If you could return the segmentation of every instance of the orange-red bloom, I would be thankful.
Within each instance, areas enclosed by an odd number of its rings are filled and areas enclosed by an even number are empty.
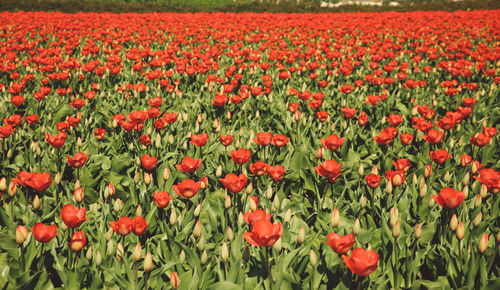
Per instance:
[[[185,157],[182,161],[181,163],[176,165],[176,168],[185,173],[190,174],[194,173],[197,169],[198,170],[202,163],[202,159],[195,160],[194,158],[190,157]]]
[[[153,199],[159,208],[164,208],[168,206],[169,202],[173,197],[170,197],[169,193],[168,192],[160,191],[153,194]]]
[[[271,213],[267,213],[263,210],[262,209],[258,209],[252,212],[246,212],[243,216],[246,222],[251,226],[256,222],[263,219],[270,221],[271,217]]]
[[[68,165],[69,165],[76,168],[82,167],[86,162],[88,157],[88,155],[82,152],[78,152],[80,153],[76,153],[74,157],[72,157],[68,155],[67,157],[67,161]]]
[[[253,224],[251,231],[243,234],[243,236],[247,242],[255,246],[261,246],[270,247],[281,237],[283,229],[281,223],[273,224],[267,219],[260,219]]]
[[[191,135],[191,139],[190,143],[198,147],[202,147],[207,143],[208,139],[208,135],[205,131],[204,133],[199,135],[194,135],[196,134]]]
[[[272,180],[276,182],[281,181],[285,174],[285,170],[284,167],[280,165],[275,165],[277,166],[268,166],[266,170],[268,175],[270,176]]]
[[[351,249],[355,242],[355,237],[354,233],[351,233],[347,235],[341,236],[336,233],[331,233],[327,235],[327,238],[328,242],[323,242],[329,245],[336,253],[341,254],[345,254]]]
[[[331,183],[335,182],[340,175],[340,171],[341,169],[342,163],[338,163],[334,160],[325,160],[321,165],[317,166],[314,167],[314,169],[318,174],[319,175],[328,179]]]
[[[244,189],[246,185],[247,181],[247,178],[245,174],[240,174],[239,176],[233,173],[229,173],[222,179],[220,179],[221,182],[226,189],[233,193],[237,193]]]
[[[251,156],[251,151],[247,149],[241,148],[240,149],[231,151],[231,157],[233,161],[237,164],[242,165],[246,163],[250,160]]]
[[[42,223],[36,223],[32,229],[33,235],[34,237],[38,242],[45,243],[49,242],[58,234],[56,233],[57,227],[55,224],[50,226],[48,226]]]
[[[145,170],[151,170],[155,168],[157,164],[157,157],[152,157],[146,154],[141,158],[142,167],[143,166]]]
[[[132,221],[133,225],[132,230],[134,234],[139,236],[140,235],[144,234],[149,224],[145,221],[147,220],[141,216],[137,216],[132,219]]]
[[[66,226],[70,228],[75,228],[81,225],[84,221],[89,219],[85,217],[86,213],[86,208],[83,208],[79,209],[74,206],[70,204],[66,204],[68,205],[63,206],[60,211],[61,217]]]
[[[342,258],[346,265],[351,271],[351,272],[355,274],[363,277],[367,276],[371,273],[376,270],[378,266],[379,256],[375,251],[371,250],[365,250],[361,248],[356,248],[351,252],[351,257],[347,257],[346,255],[342,255]]]
[[[456,208],[457,207],[462,204],[463,200],[464,202],[465,195],[463,191],[457,191],[452,188],[448,187],[442,189],[439,193],[439,195],[432,195],[431,197],[441,206],[445,208],[452,209]]]
[[[85,235],[82,231],[78,231],[73,234],[69,243],[69,245],[70,249],[76,252],[80,251],[82,249],[86,246],[87,243]]]
[[[129,234],[132,230],[133,226],[133,220],[128,217],[122,217],[117,221],[112,221],[111,220],[110,225],[114,232],[123,236],[125,236]]]
[[[186,198],[190,198],[197,194],[201,186],[201,181],[195,182],[194,180],[190,179],[186,179],[181,182],[177,184],[172,186],[173,190],[179,195]]]
[[[327,138],[323,139],[320,140],[323,146],[327,149],[334,151],[338,149],[344,144],[345,138],[345,137],[340,138],[335,134],[331,134],[333,135],[329,135]]]

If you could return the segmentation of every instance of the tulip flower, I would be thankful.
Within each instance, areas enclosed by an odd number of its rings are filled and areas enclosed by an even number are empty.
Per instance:
[[[373,137],[375,141],[378,145],[386,145],[390,144],[397,134],[397,129],[392,127],[388,127],[388,128],[382,130],[379,136],[375,136]]]
[[[434,151],[430,151],[430,156],[432,160],[438,164],[442,164],[448,160],[451,156],[447,151],[443,149],[440,149],[435,152]]]
[[[486,185],[487,191],[497,194],[500,190],[500,171],[495,171],[494,169],[484,168],[479,171],[480,176],[478,177],[474,176],[475,179],[479,181],[483,184]]]
[[[281,134],[278,134],[274,135],[272,140],[271,143],[275,146],[279,147],[283,147],[289,142],[290,138],[288,138],[285,136]]]
[[[336,253],[340,254],[344,254],[346,253],[351,249],[355,242],[355,234],[351,233],[347,235],[341,236],[336,233],[331,233],[327,235],[327,238],[328,242],[323,242],[329,245]]]
[[[222,145],[227,147],[228,146],[232,144],[230,143],[232,143],[234,139],[231,135],[223,136],[221,135],[219,139],[219,140]]]
[[[87,160],[88,156],[88,155],[82,152],[78,152],[80,153],[76,153],[74,157],[72,157],[68,155],[67,157],[67,161],[68,165],[73,166],[71,167],[79,168],[83,166]]]
[[[170,197],[169,193],[168,192],[160,191],[153,194],[153,199],[157,205],[158,207],[163,208],[167,207],[169,202],[173,197]]]
[[[16,242],[18,245],[22,245],[26,239],[28,235],[29,231],[25,226],[19,225],[18,225],[16,229]]]
[[[190,198],[197,194],[201,186],[201,181],[195,182],[194,180],[190,179],[186,179],[181,182],[177,184],[172,186],[173,190],[179,195],[186,198]]]
[[[252,212],[247,212],[243,215],[245,222],[251,226],[256,222],[263,219],[270,221],[271,217],[271,213],[267,213],[263,210],[262,209],[258,209]]]
[[[198,147],[204,147],[208,140],[208,135],[205,131],[203,134],[199,135],[191,135],[191,139],[190,143]]]
[[[132,230],[134,225],[132,220],[128,217],[122,217],[117,221],[112,221],[111,220],[110,225],[114,232],[123,236],[125,236],[129,234]]]
[[[86,213],[86,208],[77,209],[76,207],[70,204],[66,204],[68,205],[63,206],[60,211],[61,217],[66,226],[70,228],[75,228],[81,225],[84,221],[89,219],[85,217]]]
[[[334,183],[340,175],[340,171],[341,169],[342,163],[338,163],[334,160],[325,160],[321,165],[317,166],[314,167],[314,170],[321,176],[326,178],[330,181],[328,182]]]
[[[367,184],[370,188],[374,189],[378,187],[380,183],[381,177],[382,176],[374,174],[370,174],[366,176],[365,175],[365,179]]]
[[[73,234],[69,243],[69,246],[72,251],[77,252],[78,252],[85,247],[87,243],[85,235],[82,231],[78,231]]]
[[[266,170],[268,175],[270,176],[273,181],[277,182],[283,179],[284,175],[285,175],[285,171],[284,167],[280,165],[275,165],[277,166],[268,166]]]
[[[433,199],[441,206],[448,209],[453,209],[461,205],[465,198],[465,195],[463,191],[457,191],[452,188],[448,187],[442,189],[439,193],[439,195],[432,195],[431,198]]]
[[[344,144],[345,138],[345,137],[340,138],[335,134],[331,134],[333,135],[329,135],[326,139],[322,139],[320,140],[322,144],[325,148],[330,150],[333,151],[337,150]]]
[[[51,176],[48,172],[40,173],[35,172],[30,175],[29,179],[24,181],[26,185],[30,186],[31,187],[39,192],[42,192],[49,188],[51,184],[52,180]]]
[[[137,216],[131,220],[133,224],[132,229],[133,233],[139,236],[145,233],[146,230],[149,224],[145,221],[147,220],[141,216]]]
[[[58,233],[56,233],[57,227],[58,226],[54,225],[48,226],[42,223],[36,223],[32,230],[34,238],[39,242],[44,243],[50,242]]]
[[[194,158],[190,157],[185,157],[182,161],[181,163],[176,165],[176,168],[185,173],[190,174],[194,173],[197,169],[198,170],[202,163],[202,159],[195,160]]]
[[[269,165],[262,161],[258,161],[254,163],[251,163],[250,166],[250,170],[252,173],[253,174],[257,176],[261,176],[267,173],[267,169],[269,166]]]
[[[271,247],[281,236],[283,230],[281,223],[273,224],[267,219],[262,219],[255,222],[252,227],[251,231],[243,234],[243,236],[247,242],[255,246],[260,246]]]
[[[241,191],[245,188],[247,182],[247,178],[245,174],[240,174],[239,176],[233,173],[229,173],[222,179],[220,179],[221,182],[226,189],[233,193],[237,193]]]
[[[342,258],[346,265],[351,271],[352,273],[360,276],[365,277],[377,269],[378,265],[379,258],[379,254],[378,254],[372,250],[365,250],[361,248],[357,248],[352,251],[350,258],[345,255],[342,255]]]
[[[57,136],[52,136],[51,134],[47,133],[45,133],[45,138],[47,143],[48,143],[54,148],[61,148],[65,143],[67,135],[63,132],[61,132],[56,135]]]
[[[254,142],[261,146],[265,146],[269,145],[272,141],[273,137],[273,134],[269,132],[260,132],[258,133],[257,134],[257,138],[252,140],[254,141]]]
[[[233,161],[237,164],[242,165],[246,163],[250,160],[251,156],[251,151],[243,148],[239,148],[241,149],[231,151],[231,157]]]

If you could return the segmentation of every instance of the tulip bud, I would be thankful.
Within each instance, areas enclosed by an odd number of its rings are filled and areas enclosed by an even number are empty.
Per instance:
[[[252,212],[256,210],[257,209],[257,205],[254,199],[253,198],[249,198],[248,203],[249,201],[249,208],[251,212],[252,210]]]
[[[34,210],[38,210],[40,208],[41,202],[40,198],[37,196],[39,195],[35,195],[34,199],[33,200],[33,206]]]
[[[174,225],[176,223],[177,219],[177,215],[175,209],[176,208],[172,208],[172,209],[169,219],[170,225]]]
[[[116,191],[114,186],[113,183],[110,182],[108,186],[106,187],[107,189],[107,194],[112,197],[113,196],[114,196]]]
[[[203,119],[203,118],[202,114],[198,114],[197,119],[197,123],[202,123]]]
[[[202,255],[201,253],[200,261],[202,265],[206,264],[208,260],[208,256],[206,250],[203,250]]]
[[[332,214],[331,219],[332,225],[333,227],[337,227],[338,226],[340,221],[340,217],[339,212],[337,208],[335,208]]]
[[[414,173],[412,178],[412,182],[415,186],[418,182],[418,179],[415,173]]]
[[[315,154],[315,158],[319,159],[323,158],[323,149],[322,147],[318,147],[320,148],[316,149],[315,153],[313,154]]]
[[[229,195],[227,193],[225,197],[225,201],[224,205],[226,209],[229,209],[231,206],[231,199]]]
[[[29,231],[25,226],[19,225],[18,225],[16,229],[16,242],[18,245],[22,245],[26,239],[28,235]]]
[[[462,222],[461,220],[458,224],[456,231],[456,235],[459,240],[462,240],[464,237],[465,232],[464,227]]]
[[[266,197],[269,199],[271,199],[273,194],[273,192],[271,184],[270,184],[267,189],[266,193]]]
[[[499,242],[500,244],[500,229],[497,234],[497,242]]]
[[[483,199],[484,198],[487,196],[488,189],[487,191],[487,187],[484,183],[483,185],[482,183],[480,191],[480,195]]]
[[[364,167],[362,163],[360,163],[360,165],[358,169],[358,174],[359,176],[363,176],[364,172]]]
[[[121,242],[119,242],[117,246],[116,255],[116,259],[119,261],[121,261],[121,259],[124,253],[124,248]]]
[[[193,235],[196,239],[200,237],[201,235],[201,230],[202,232],[201,225],[201,224],[198,220],[195,224],[193,231]]]
[[[86,253],[86,258],[87,260],[91,260],[92,258],[92,256],[93,250],[91,246],[89,246]]]
[[[163,171],[163,176],[162,176],[164,181],[167,181],[169,177],[169,171],[168,167],[165,167]]]
[[[451,138],[449,144],[449,148],[450,150],[453,149],[455,143],[453,138]]]
[[[359,233],[361,228],[359,218],[356,218],[355,222],[354,222],[352,231],[355,235]]]
[[[426,166],[425,164],[424,175],[427,179],[428,178],[431,176],[432,172],[432,165],[428,164]]]
[[[141,246],[140,242],[138,242],[135,247],[134,246],[132,257],[133,255],[133,260],[136,262],[140,260],[142,255],[141,252]]]
[[[75,187],[73,188],[77,189],[81,187],[80,185],[80,181],[78,178],[75,182]]]
[[[195,216],[193,217],[198,217],[200,215],[201,209],[201,204],[198,204],[194,211],[193,215]]]
[[[311,249],[310,252],[310,257],[309,261],[312,267],[314,268],[317,264],[317,257],[314,251],[314,250]]]
[[[463,179],[462,183],[464,184],[462,185],[466,185],[468,184],[470,180],[470,176],[469,172],[467,172]]]
[[[5,176],[4,178],[3,176],[0,180],[0,192],[3,191],[7,190],[7,185]]]
[[[136,172],[134,176],[133,181],[135,184],[138,184],[140,180],[140,176],[139,172]]]
[[[174,144],[174,139],[173,134],[169,134],[168,138],[168,142],[170,145]]]
[[[457,228],[458,224],[458,220],[456,214],[454,214],[450,220],[449,225],[450,229],[453,231],[455,231]]]
[[[299,231],[297,239],[297,241],[300,245],[301,244],[304,242],[305,238],[305,230],[304,226],[302,226]]]
[[[464,193],[464,198],[467,199],[468,197],[469,189],[466,185],[462,190]]]
[[[235,143],[235,148],[238,148],[236,149],[240,148],[241,143],[240,145],[240,139],[237,139]]]
[[[478,245],[478,249],[480,253],[484,253],[486,251],[488,244],[489,235],[486,233],[482,235]]]
[[[226,233],[226,238],[228,242],[231,242],[234,238],[234,234],[231,228],[231,227],[228,226]]]
[[[481,195],[478,195],[475,201],[475,205],[474,203],[475,208],[479,207],[482,203],[482,199]]]
[[[11,197],[15,196],[15,195],[17,191],[17,184],[16,182],[11,180],[11,182],[9,184],[8,191],[8,195]]]
[[[420,187],[420,190],[419,194],[421,198],[424,198],[426,195],[427,187],[426,183],[422,183]]]
[[[227,111],[226,115],[226,119],[229,120],[231,120],[232,116],[232,115],[231,111]]]
[[[277,252],[281,251],[282,247],[282,243],[281,236],[274,244],[273,246],[273,250]]]
[[[399,213],[397,208],[392,207],[390,210],[390,224],[393,228],[396,222],[397,220],[398,222],[398,213]]]
[[[144,174],[144,181],[146,185],[149,185],[151,182],[152,178],[150,173],[146,172]]]
[[[128,147],[130,151],[133,151],[134,149],[134,144],[132,142],[128,145],[130,146]]]
[[[180,263],[184,263],[185,261],[185,254],[184,250],[181,250],[180,254],[179,255],[179,259]]]
[[[176,272],[172,272],[170,278],[170,285],[173,289],[177,289],[178,288],[180,284],[180,280]]]
[[[123,207],[123,201],[122,203],[121,199],[117,198],[115,201],[113,209],[115,213],[119,213]]]
[[[229,255],[228,248],[226,242],[223,242],[221,248],[221,257],[224,262],[227,261]]]
[[[82,145],[82,141],[81,137],[78,137],[77,139],[76,146],[80,148]]]
[[[415,235],[416,239],[420,239],[420,238],[422,234],[422,229],[420,224],[417,224],[415,231]]]
[[[222,175],[222,166],[223,165],[219,164],[216,170],[216,177],[221,177]]]
[[[447,183],[450,181],[451,175],[450,177],[450,172],[448,171],[446,171],[445,176],[444,174],[443,180],[446,184]]]
[[[375,164],[372,168],[371,174],[378,175],[378,169],[376,165]]]
[[[286,223],[289,223],[291,220],[291,210],[289,207],[286,213],[283,221]]]
[[[393,186],[392,188],[392,183],[389,179],[389,181],[387,181],[386,186],[384,190],[384,192],[388,194],[392,194]]]
[[[54,179],[54,183],[58,185],[60,184],[61,180],[62,177],[60,172],[58,172],[55,177]]]
[[[473,221],[473,225],[477,227],[481,223],[482,219],[482,212],[478,212],[480,213],[475,217]]]
[[[482,165],[478,162],[480,161],[474,160],[472,163],[471,172],[472,174],[476,174],[478,172],[479,168]]]
[[[239,212],[238,217],[238,226],[240,226],[241,227],[245,222],[244,216],[243,216],[242,212]]]
[[[392,229],[392,231],[393,237],[398,238],[400,235],[401,231],[400,229],[400,225],[399,221],[396,221]]]
[[[153,267],[152,257],[150,253],[148,252],[147,251],[144,260],[144,272],[151,272]]]
[[[430,208],[434,206],[435,204],[435,200],[431,198],[428,203],[428,207],[430,207]]]
[[[102,256],[100,250],[97,250],[95,257],[95,264],[98,266],[100,266],[102,262]]]
[[[362,208],[366,207],[367,203],[367,199],[366,196],[363,195],[361,198],[360,203],[360,207]]]

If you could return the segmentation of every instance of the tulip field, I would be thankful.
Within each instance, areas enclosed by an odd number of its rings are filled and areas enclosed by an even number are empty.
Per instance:
[[[159,13],[139,14],[31,12],[0,12],[0,217],[0,289],[345,289],[500,289],[500,149],[497,131],[500,127],[500,10],[486,11],[310,14],[204,13],[189,14]]]

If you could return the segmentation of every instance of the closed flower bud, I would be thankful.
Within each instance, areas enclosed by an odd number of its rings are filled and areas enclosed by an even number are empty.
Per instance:
[[[399,221],[396,221],[392,229],[392,231],[393,237],[398,238],[400,235],[401,231],[400,229],[400,225]]]
[[[202,235],[198,241],[197,246],[199,250],[204,250],[205,248],[205,240],[203,236]]]
[[[226,238],[228,242],[231,242],[234,238],[234,234],[231,228],[231,227],[228,226],[226,233]]]
[[[467,186],[465,186],[462,190],[464,193],[464,199],[467,199],[469,191],[469,187]]]
[[[152,178],[150,173],[146,172],[144,174],[144,181],[146,185],[149,185],[151,182]]]
[[[105,235],[105,239],[108,241],[110,241],[112,237],[114,232],[113,229],[110,229]]]
[[[140,242],[138,242],[135,247],[134,246],[132,257],[133,255],[133,260],[136,262],[140,260],[142,255],[141,246]]]
[[[22,245],[25,241],[28,235],[29,231],[25,226],[19,225],[16,229],[16,242],[18,245]]]
[[[485,198],[487,195],[488,189],[487,191],[487,186],[484,184],[481,185],[480,194],[481,198]]]
[[[462,240],[464,237],[465,232],[464,227],[462,222],[461,220],[458,224],[456,231],[456,235],[459,240]]]
[[[139,206],[137,207],[135,216],[142,216],[142,207],[141,205],[137,205]]]
[[[206,264],[208,260],[208,257],[206,249],[205,251],[204,249],[201,255],[200,260],[200,261],[202,265]]]
[[[482,219],[482,212],[478,212],[480,213],[475,217],[473,221],[473,225],[477,227],[481,223]]]
[[[486,251],[488,244],[489,235],[486,233],[481,236],[478,246],[478,249],[480,253],[484,253]]]
[[[116,199],[113,207],[113,211],[116,213],[119,213],[123,207],[123,203],[120,198]]]
[[[419,194],[421,198],[424,198],[426,195],[427,190],[427,186],[426,183],[422,183],[424,184],[421,184]]]
[[[193,217],[198,217],[200,215],[201,209],[201,204],[198,204],[194,211],[193,215],[195,216]]]
[[[432,165],[428,164],[426,166],[425,164],[424,175],[427,179],[428,178],[431,176],[432,172]]]
[[[391,180],[387,181],[386,186],[384,190],[385,193],[388,194],[392,194],[392,191],[393,189],[391,181],[389,181]]]
[[[108,191],[108,195],[112,197],[113,196],[114,196],[116,191],[114,186],[113,183],[112,184],[111,181],[107,187]]]
[[[11,181],[9,184],[8,191],[8,195],[11,197],[15,196],[15,195],[17,191],[17,183],[15,181]]]
[[[281,251],[282,247],[282,243],[281,236],[274,244],[273,246],[273,250],[277,252]]]
[[[398,220],[398,213],[399,215],[398,209],[393,207],[393,208],[390,209],[390,224],[393,228],[395,224]]]
[[[77,189],[81,187],[80,185],[80,181],[78,178],[75,182],[74,188]]]
[[[248,202],[249,204],[249,210],[253,212],[254,211],[257,209],[257,205],[255,200],[253,198],[249,198]]]
[[[362,208],[366,207],[367,203],[367,199],[366,196],[363,195],[361,198],[360,203],[360,207]]]
[[[94,258],[95,264],[98,266],[100,266],[102,262],[102,256],[100,250],[97,250],[96,254]]]
[[[271,199],[273,194],[273,190],[271,184],[270,184],[267,189],[266,193],[266,197],[269,199]]]
[[[480,166],[480,163],[477,161],[473,161],[472,163],[471,172],[472,174],[476,174],[477,173],[479,169],[478,166]]]
[[[86,259],[90,261],[92,258],[93,250],[91,246],[89,246],[86,253]]]
[[[193,235],[196,239],[200,237],[201,235],[202,227],[201,229],[201,224],[198,220],[195,224],[193,231]]]
[[[331,222],[333,227],[337,227],[338,226],[340,221],[340,217],[339,212],[337,208],[335,208],[332,214],[331,218]]]
[[[458,220],[456,214],[454,214],[450,220],[449,225],[450,229],[453,231],[455,231],[457,228],[458,224]]]
[[[355,235],[359,233],[361,229],[359,218],[356,218],[356,219],[353,225],[353,229],[352,231]]]
[[[239,211],[238,218],[238,226],[241,227],[245,222],[245,220],[243,214],[240,212]]]
[[[431,198],[429,201],[428,205],[429,207],[433,207],[435,204],[435,200]]]
[[[318,147],[320,148],[316,149],[314,155],[315,153],[315,158],[319,159],[323,158],[323,149],[322,147]]]
[[[227,260],[229,256],[228,248],[226,242],[223,242],[221,248],[221,257],[224,262],[227,261]]]
[[[289,208],[286,213],[283,221],[286,223],[289,223],[291,220],[291,209]]]
[[[156,135],[155,142],[155,147],[158,149],[162,147],[161,144],[162,146],[161,141],[161,137],[158,133],[158,135]]]
[[[415,173],[414,173],[412,178],[412,182],[415,186],[418,182],[418,179]]]
[[[0,192],[8,190],[7,189],[7,182],[5,177],[1,177],[3,178],[0,178]]]
[[[216,170],[216,177],[221,177],[222,175],[222,166],[223,165],[219,164]]]
[[[500,229],[497,234],[497,242],[499,242],[500,244]]]
[[[77,147],[81,147],[82,145],[82,141],[81,137],[78,137],[77,140],[76,145]]]
[[[117,246],[116,255],[116,259],[119,261],[121,261],[121,259],[124,253],[124,248],[121,242],[119,242]]]
[[[314,268],[317,264],[317,257],[314,251],[314,250],[311,249],[310,252],[310,257],[309,261],[312,267]]]
[[[135,184],[138,184],[140,180],[140,176],[139,172],[136,172],[134,176],[133,180]]]
[[[449,144],[449,148],[450,150],[453,149],[455,143],[453,138],[451,138]]]
[[[182,112],[182,118],[184,123],[188,122],[189,116],[190,115],[186,112]]]
[[[185,254],[184,250],[181,250],[180,254],[179,255],[179,259],[180,263],[184,263],[185,261]]]
[[[225,201],[224,205],[226,209],[229,209],[231,206],[231,199],[229,195],[227,193],[225,197]]]
[[[378,169],[376,165],[375,164],[372,168],[371,174],[378,175]]]
[[[176,223],[177,219],[177,215],[175,209],[173,208],[170,215],[169,219],[170,225],[174,225]]]
[[[174,139],[173,134],[169,134],[168,138],[168,142],[170,145],[174,144]]]
[[[231,120],[232,116],[231,111],[227,111],[226,115],[226,119],[229,120]]]
[[[172,272],[170,278],[170,285],[173,289],[177,289],[178,288],[180,284],[180,280],[176,272]]]
[[[415,235],[416,239],[420,239],[420,238],[422,234],[422,229],[420,224],[417,224],[416,228],[415,229]]]
[[[148,252],[147,251],[144,260],[144,272],[151,272],[153,267],[152,257],[150,253]]]
[[[128,148],[129,148],[130,151],[133,151],[134,149],[134,144],[132,143],[130,143]]]
[[[462,185],[466,185],[468,184],[470,180],[470,176],[469,172],[467,172],[463,179],[462,183],[464,184]]]
[[[169,178],[169,171],[168,167],[165,167],[163,171],[163,175],[162,177],[164,181],[167,181]]]
[[[33,200],[33,207],[36,211],[37,210],[40,208],[41,202],[40,197],[39,199],[38,195],[35,195],[34,199]]]
[[[114,244],[112,240],[109,240],[107,244],[106,250],[106,254],[109,256],[110,254],[111,256],[114,250]]]
[[[482,199],[481,195],[478,195],[476,199],[475,198],[475,202],[474,204],[475,208],[479,207],[482,203]]]
[[[302,244],[304,242],[305,238],[305,230],[304,226],[302,226],[299,231],[297,238],[297,242],[300,244]]]
[[[443,180],[446,184],[447,183],[450,181],[451,175],[450,177],[450,172],[448,171],[446,171],[445,176],[444,174]]]

